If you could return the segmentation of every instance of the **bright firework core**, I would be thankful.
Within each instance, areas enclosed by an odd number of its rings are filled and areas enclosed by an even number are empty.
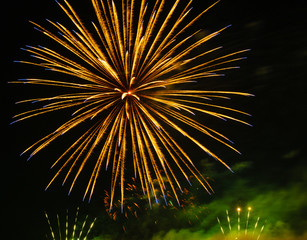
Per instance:
[[[133,94],[133,90],[128,90],[128,91],[123,93],[122,95],[122,99],[128,95],[129,96],[136,96]]]
[[[135,92],[131,89],[128,89],[130,90],[124,92],[117,88],[113,89],[122,93],[121,98],[123,100],[128,96],[134,97],[139,100],[140,100],[138,96],[135,94],[132,93]]]

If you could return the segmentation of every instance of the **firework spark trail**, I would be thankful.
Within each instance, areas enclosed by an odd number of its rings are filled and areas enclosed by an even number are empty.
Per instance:
[[[258,217],[254,227],[253,236],[254,234],[256,229],[258,225],[258,223],[260,219],[260,217]]]
[[[238,207],[237,209],[237,213],[238,219],[237,217],[238,225],[237,223],[238,229],[238,234],[240,234],[240,218],[241,208]]]
[[[231,224],[228,210],[226,210],[227,221],[228,223],[229,231],[231,231]]]
[[[225,232],[222,226],[219,218],[217,216],[217,220],[221,231],[224,236],[225,236]]]
[[[60,166],[58,170],[46,188],[66,169],[63,184],[72,176],[70,193],[93,153],[98,149],[98,155],[83,197],[91,199],[100,171],[104,164],[106,169],[111,168],[112,174],[111,180],[110,209],[114,200],[116,186],[120,185],[121,201],[123,206],[126,159],[131,151],[133,159],[134,175],[138,177],[144,193],[150,199],[158,190],[165,195],[165,176],[179,203],[175,188],[182,189],[176,172],[177,168],[189,182],[189,174],[193,174],[210,194],[213,190],[175,138],[168,131],[169,127],[179,132],[209,155],[216,159],[231,170],[224,161],[189,133],[186,127],[196,130],[239,153],[232,145],[231,140],[215,130],[194,120],[193,115],[200,113],[220,119],[236,121],[248,125],[248,123],[228,114],[232,113],[249,115],[236,109],[205,103],[214,99],[227,99],[230,95],[251,96],[251,94],[231,91],[177,90],[175,86],[193,82],[210,77],[222,76],[221,71],[238,67],[228,65],[245,58],[236,56],[249,50],[241,50],[208,60],[207,55],[220,49],[219,47],[200,53],[199,47],[225,30],[228,26],[214,32],[198,40],[193,40],[198,30],[185,37],[183,33],[218,2],[211,5],[190,21],[186,19],[191,13],[191,0],[182,11],[178,8],[180,0],[176,0],[169,11],[165,10],[165,0],[157,0],[152,8],[142,0],[139,5],[133,0],[122,0],[121,6],[116,6],[115,1],[91,0],[99,24],[92,23],[95,32],[90,32],[69,3],[65,0],[58,4],[72,22],[76,30],[70,30],[60,23],[47,20],[56,30],[56,34],[40,25],[32,22],[36,29],[63,47],[72,57],[67,57],[63,54],[44,46],[28,46],[24,49],[37,61],[17,61],[71,76],[74,80],[61,80],[33,78],[21,79],[12,83],[22,83],[61,87],[75,91],[56,96],[30,99],[17,102],[43,104],[41,107],[15,115],[13,123],[46,113],[69,108],[73,111],[71,119],[64,123],[53,132],[34,143],[21,154],[31,151],[28,160],[60,136],[91,119],[91,125],[54,163],[51,167]],[[159,184],[158,188],[153,184],[156,179]]]
[[[251,207],[248,207],[248,209],[246,221],[245,232],[245,236],[247,233],[247,232],[249,221],[250,215]]]

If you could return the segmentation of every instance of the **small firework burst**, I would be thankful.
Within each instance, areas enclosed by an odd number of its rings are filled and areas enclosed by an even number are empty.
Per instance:
[[[144,213],[149,209],[156,209],[160,207],[164,209],[171,210],[185,209],[186,207],[194,205],[195,197],[192,193],[185,188],[182,189],[182,192],[179,193],[180,205],[177,206],[175,197],[172,191],[166,189],[166,193],[164,196],[161,192],[157,192],[157,198],[151,196],[153,204],[148,204],[147,197],[143,194],[142,190],[138,187],[135,177],[130,182],[126,184],[125,191],[126,192],[124,201],[125,203],[123,207],[120,200],[115,201],[111,210],[110,208],[110,195],[108,191],[105,191],[104,203],[108,214],[115,222],[119,218],[128,218],[132,217],[137,218]],[[169,184],[167,180],[165,180],[165,184]],[[176,217],[176,214],[173,215]]]
[[[96,220],[97,219],[91,220],[89,218],[87,214],[84,220],[79,219],[79,209],[78,207],[76,213],[73,217],[73,215],[69,216],[69,213],[67,209],[67,212],[66,217],[61,218],[57,213],[56,218],[55,218],[51,220],[50,219],[46,212],[45,213],[46,218],[49,226],[50,232],[49,234],[46,234],[46,238],[52,240],[72,240],[76,239],[81,240],[87,240]]]
[[[152,224],[157,225],[164,225],[166,217],[168,221],[174,221],[191,225],[195,224],[195,222],[200,222],[199,214],[200,216],[208,208],[195,204],[198,200],[194,194],[186,188],[182,188],[182,192],[179,192],[178,197],[180,200],[180,205],[176,204],[176,199],[172,191],[166,189],[166,195],[164,195],[160,192],[157,192],[157,198],[151,196],[153,204],[149,204],[146,197],[138,186],[136,180],[132,178],[125,189],[126,192],[124,202],[124,207],[121,203],[120,200],[114,201],[112,209],[110,209],[110,195],[108,191],[105,191],[104,203],[108,216],[113,220],[122,224],[123,231],[126,232],[131,222],[126,220],[128,219],[141,221],[147,218],[153,219]],[[168,185],[168,181],[166,179],[164,184]]]
[[[232,240],[236,239],[240,240],[259,240],[264,229],[264,222],[260,221],[260,217],[254,218],[251,217],[251,214],[252,208],[250,207],[247,208],[247,211],[244,215],[241,207],[237,207],[236,212],[236,216],[230,217],[228,210],[226,210],[226,221],[221,221],[219,217],[217,217],[217,219],[221,232],[223,235],[224,239],[228,240]]]

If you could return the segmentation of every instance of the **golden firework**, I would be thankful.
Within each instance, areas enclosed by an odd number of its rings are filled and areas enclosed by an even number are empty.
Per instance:
[[[239,92],[194,90],[190,89],[195,80],[221,76],[221,71],[237,67],[228,64],[241,59],[238,55],[249,50],[242,50],[217,57],[213,59],[208,59],[209,54],[220,49],[220,47],[201,52],[201,46],[227,28],[223,28],[199,39],[195,37],[201,30],[185,36],[184,32],[215,4],[214,3],[191,20],[187,16],[191,15],[191,1],[185,3],[183,9],[179,9],[179,2],[185,2],[177,0],[167,9],[165,0],[158,0],[150,8],[145,0],[122,0],[118,7],[113,1],[91,0],[99,24],[92,23],[94,32],[90,32],[69,3],[65,1],[58,4],[73,23],[75,30],[70,30],[59,22],[48,21],[56,30],[56,34],[33,22],[36,29],[66,49],[63,53],[41,46],[27,46],[25,50],[31,54],[35,61],[19,61],[71,76],[62,80],[39,78],[21,79],[15,83],[37,84],[67,88],[68,92],[57,96],[25,100],[18,103],[33,102],[45,103],[44,106],[14,116],[18,121],[57,110],[70,108],[73,112],[71,119],[63,123],[60,127],[35,143],[23,152],[32,151],[30,158],[60,136],[88,120],[89,128],[55,161],[52,167],[59,165],[59,168],[47,187],[66,169],[64,184],[70,175],[74,175],[69,192],[71,191],[94,151],[98,154],[83,197],[91,198],[102,166],[112,169],[110,200],[110,208],[112,208],[116,186],[120,186],[122,204],[123,204],[126,161],[131,155],[135,175],[139,180],[143,191],[150,203],[151,196],[157,197],[157,191],[166,194],[164,179],[167,180],[178,202],[176,189],[182,190],[177,174],[181,172],[189,182],[189,175],[193,175],[209,193],[213,190],[195,166],[192,160],[173,136],[169,129],[179,132],[205,152],[229,168],[221,159],[202,143],[189,133],[188,127],[213,139],[238,152],[232,145],[229,139],[215,130],[195,120],[193,116],[196,112],[225,120],[229,119],[245,124],[247,123],[224,112],[246,114],[238,110],[213,104],[209,100],[226,98],[230,95],[250,96],[251,94]]]

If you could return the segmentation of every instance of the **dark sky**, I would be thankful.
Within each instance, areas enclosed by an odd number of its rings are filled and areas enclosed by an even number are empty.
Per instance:
[[[235,158],[239,161],[252,163],[252,167],[241,174],[256,184],[281,186],[306,180],[306,173],[301,173],[302,169],[307,170],[306,159],[306,126],[307,62],[306,1],[300,0],[274,2],[274,6],[269,1],[229,1],[223,0],[199,22],[200,28],[214,30],[232,23],[230,28],[217,39],[217,44],[223,44],[229,51],[250,48],[248,59],[241,62],[241,68],[232,72],[228,72],[226,77],[211,87],[217,89],[240,90],[252,93],[255,97],[233,101],[238,107],[254,115],[248,120],[253,124],[252,128],[236,125],[225,130],[233,138],[243,155]],[[18,156],[30,144],[52,130],[56,125],[48,116],[19,123],[10,125],[12,115],[25,110],[27,106],[14,105],[16,101],[35,96],[37,89],[26,86],[6,84],[6,82],[29,76],[34,68],[23,66],[12,61],[28,57],[19,49],[25,45],[44,44],[46,39],[33,29],[28,20],[46,24],[45,18],[62,22],[66,19],[55,2],[50,0],[40,1],[36,0],[20,1],[11,1],[2,7],[3,12],[1,45],[5,63],[1,82],[3,91],[2,97],[3,107],[6,111],[6,121],[2,123],[5,143],[2,156],[2,198],[6,201],[2,205],[5,215],[1,217],[5,224],[4,232],[10,235],[7,239],[41,239],[33,236],[41,236],[46,228],[43,212],[46,208],[50,213],[60,212],[69,207],[82,206],[92,212],[100,212],[102,190],[91,204],[83,203],[78,192],[67,197],[67,188],[56,184],[45,193],[44,189],[52,174],[49,169],[52,159],[59,155],[55,146],[48,148],[26,163],[27,156]],[[76,3],[76,10],[81,11],[85,21],[95,20],[95,16],[88,16],[91,12],[91,3]],[[196,12],[214,1],[195,0]],[[234,163],[233,154],[226,152],[224,156],[229,157],[229,162]]]

